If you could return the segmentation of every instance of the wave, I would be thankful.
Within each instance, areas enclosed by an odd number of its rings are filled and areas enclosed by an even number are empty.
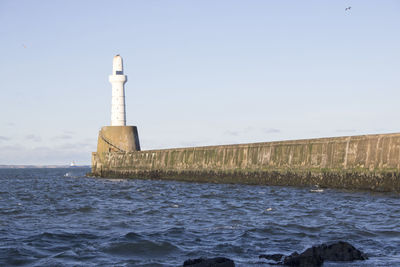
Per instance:
[[[37,257],[35,257],[36,253],[35,251],[20,247],[2,247],[4,248],[0,248],[0,265],[3,266],[22,265],[26,265],[31,263],[37,260]]]
[[[101,250],[106,253],[113,254],[121,256],[133,257],[137,256],[142,257],[146,256],[157,257],[161,257],[171,253],[179,250],[179,248],[171,243],[166,241],[158,242],[142,239],[141,240],[127,241],[122,241],[112,242],[107,245]]]
[[[100,237],[98,236],[93,234],[85,233],[70,233],[66,232],[58,233],[45,232],[36,235],[32,235],[25,240],[29,242],[42,241],[60,242],[65,241],[77,241],[90,240],[97,239]]]

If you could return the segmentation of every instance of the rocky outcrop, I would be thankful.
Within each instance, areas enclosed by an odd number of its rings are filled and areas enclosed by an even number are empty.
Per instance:
[[[186,260],[183,265],[183,266],[194,267],[235,267],[234,261],[227,258],[221,257],[215,257],[217,258],[212,258],[208,259],[204,258],[192,259]]]
[[[280,265],[295,266],[302,266],[317,267],[322,266],[324,261],[346,261],[365,260],[369,258],[366,255],[347,242],[340,241],[335,243],[329,244],[323,244],[309,248],[300,254],[295,252],[288,256],[284,256],[283,254],[270,254],[260,255],[259,258],[262,258],[275,261]]]

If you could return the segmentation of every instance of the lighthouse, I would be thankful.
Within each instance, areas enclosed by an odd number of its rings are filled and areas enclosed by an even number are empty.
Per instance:
[[[112,75],[109,76],[109,81],[112,85],[112,94],[111,117],[111,126],[126,126],[126,121],[125,100],[125,90],[124,86],[127,80],[127,76],[123,73],[123,63],[121,55],[116,55],[113,59]]]
[[[122,57],[119,54],[113,57],[113,64],[112,73],[109,77],[109,81],[112,86],[111,117],[111,126],[103,126],[99,132],[97,152],[100,156],[104,153],[116,152],[123,153],[140,151],[140,146],[137,128],[136,126],[126,126],[125,94],[125,90],[124,86],[127,80],[127,76],[124,74]]]

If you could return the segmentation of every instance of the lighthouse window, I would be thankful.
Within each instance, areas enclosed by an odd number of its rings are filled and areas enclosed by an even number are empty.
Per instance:
[[[123,75],[123,71],[116,71],[116,75]]]

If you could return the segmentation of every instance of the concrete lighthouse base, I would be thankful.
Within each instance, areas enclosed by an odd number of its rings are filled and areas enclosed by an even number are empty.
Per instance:
[[[137,128],[136,126],[103,126],[99,132],[97,149],[97,153],[101,153],[106,152],[106,153],[113,152],[129,152],[140,151],[140,146]]]

